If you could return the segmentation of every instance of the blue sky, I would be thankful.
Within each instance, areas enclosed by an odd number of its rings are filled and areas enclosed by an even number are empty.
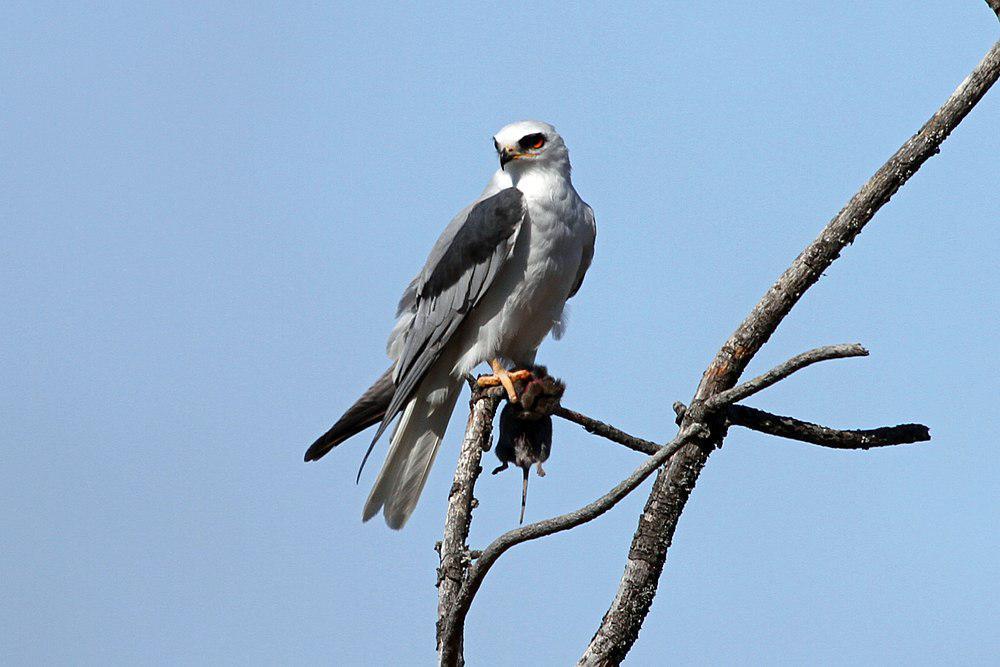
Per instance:
[[[598,214],[598,252],[563,341],[545,343],[539,358],[569,383],[566,404],[651,439],[672,436],[671,401],[688,399],[714,352],[770,283],[869,175],[945,100],[1000,33],[985,2],[878,3],[677,2],[581,8],[558,3],[437,5],[363,3],[92,5],[5,3],[0,12],[0,435],[5,460],[0,468],[0,657],[10,664],[245,663],[428,664],[434,659],[435,552],[463,415],[458,413],[418,510],[402,533],[359,519],[375,465],[353,484],[366,441],[351,441],[318,464],[302,464],[302,452],[382,369],[395,300],[450,217],[478,193],[496,165],[490,135],[508,121],[537,117],[557,125],[571,149],[576,187]],[[982,664],[997,655],[1000,589],[996,365],[1000,91],[994,90],[806,297],[754,362],[752,373],[817,344],[860,341],[873,356],[813,367],[750,401],[756,406],[844,428],[921,421],[932,426],[933,444],[866,452],[829,451],[736,430],[708,465],[680,524],[660,592],[629,664],[871,663]],[[569,664],[581,653],[613,595],[648,484],[598,522],[508,553],[489,576],[468,621],[469,664]],[[559,423],[548,476],[531,484],[529,520],[569,511],[603,493],[639,464],[638,456]],[[517,521],[520,481],[510,474],[482,479],[472,544],[480,547]]]

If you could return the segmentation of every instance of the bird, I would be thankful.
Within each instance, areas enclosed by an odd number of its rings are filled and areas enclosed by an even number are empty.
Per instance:
[[[492,137],[499,164],[482,193],[445,227],[421,270],[403,292],[386,347],[391,365],[327,432],[306,450],[305,461],[317,461],[339,444],[372,426],[379,425],[361,464],[362,470],[376,443],[398,416],[386,458],[364,506],[362,517],[366,522],[381,511],[389,528],[402,529],[416,507],[467,374],[482,363],[490,364],[493,381],[502,384],[510,402],[518,401],[510,370],[533,366],[540,343],[551,333],[558,340],[565,329],[566,302],[579,291],[595,254],[596,224],[593,209],[582,200],[572,184],[569,154],[565,142],[552,124],[530,120],[507,124]]]

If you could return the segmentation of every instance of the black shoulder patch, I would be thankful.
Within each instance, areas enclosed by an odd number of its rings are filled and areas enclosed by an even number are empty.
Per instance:
[[[429,298],[437,295],[455,283],[465,272],[490,258],[501,243],[510,237],[523,217],[524,209],[523,194],[512,186],[480,202],[473,207],[445,253],[422,287],[420,294],[421,298]]]

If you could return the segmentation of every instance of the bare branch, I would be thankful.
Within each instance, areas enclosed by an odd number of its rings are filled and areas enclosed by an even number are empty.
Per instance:
[[[514,529],[502,535],[491,543],[468,569],[465,583],[443,621],[444,627],[439,639],[442,665],[452,665],[461,664],[461,649],[463,641],[465,619],[472,602],[484,578],[492,566],[503,553],[518,544],[570,529],[597,518],[608,511],[635,489],[674,453],[686,444],[695,440],[701,434],[706,435],[703,425],[691,424],[682,429],[673,441],[661,447],[627,478],[602,497],[575,511]]]
[[[859,344],[843,344],[816,348],[795,356],[764,374],[728,390],[720,392],[706,401],[706,406],[711,409],[738,402],[761,391],[786,378],[795,372],[815,363],[826,360],[862,356],[868,356],[869,352]]]
[[[867,450],[873,448],[925,442],[931,439],[928,427],[921,424],[903,424],[895,426],[864,430],[838,430],[789,417],[777,415],[747,406],[734,405],[729,407],[727,414],[730,424],[746,428],[767,434],[836,449]]]
[[[438,648],[440,652],[445,616],[454,606],[465,580],[471,557],[467,544],[473,510],[475,506],[474,487],[481,470],[482,453],[490,448],[493,420],[500,401],[495,392],[477,391],[475,385],[470,403],[470,416],[462,444],[449,498],[443,539],[439,546],[440,562],[438,573],[438,588],[439,600],[437,630]],[[462,664],[462,649],[458,646],[456,664]]]
[[[931,440],[928,426],[911,423],[872,429],[855,429],[849,430],[835,429],[793,418],[774,414],[748,406],[731,405],[726,407],[726,417],[728,424],[742,427],[770,435],[836,449],[865,450],[873,448],[922,442]],[[570,421],[584,426],[587,431],[633,450],[652,455],[661,449],[660,445],[630,435],[613,426],[560,406],[555,413]],[[681,421],[686,413],[686,406],[677,401],[673,407]]]
[[[720,350],[703,375],[693,400],[702,402],[734,386],[747,365],[802,296],[855,238],[875,214],[928,159],[939,152],[940,146],[1000,76],[1000,42],[997,42],[946,102],[873,176],[823,230],[768,291]],[[668,549],[680,515],[710,453],[710,448],[690,444],[681,448],[657,477],[640,519],[619,589],[608,611],[580,661],[584,665],[618,665],[633,646],[654,598]],[[682,424],[690,424],[690,414]]]
[[[632,436],[615,427],[564,407],[559,406],[553,414],[584,427],[589,432],[612,441],[639,452],[651,455],[659,451],[661,446],[653,442]]]

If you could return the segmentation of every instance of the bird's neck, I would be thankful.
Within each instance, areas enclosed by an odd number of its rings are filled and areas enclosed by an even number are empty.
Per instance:
[[[511,175],[512,185],[522,192],[528,198],[558,196],[573,191],[568,162],[567,164],[543,165],[534,165],[529,169],[514,171]]]

